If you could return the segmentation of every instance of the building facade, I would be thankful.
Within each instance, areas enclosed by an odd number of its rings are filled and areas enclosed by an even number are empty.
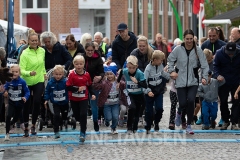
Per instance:
[[[70,33],[70,28],[81,28],[81,32],[84,33],[88,32],[92,35],[98,31],[102,32],[104,36],[106,36],[113,40],[116,34],[117,25],[122,22],[127,23],[130,31],[134,32],[137,35],[141,34],[147,36],[149,40],[154,41],[156,33],[160,33],[171,42],[178,37],[178,32],[177,25],[173,10],[168,0],[18,0],[14,1],[15,5],[14,7],[15,11],[14,15],[15,23],[32,28],[38,33],[45,31],[51,31],[57,35]],[[172,1],[178,12],[182,25],[182,31],[192,27],[192,0],[172,0]],[[7,0],[2,0],[0,3],[0,19],[6,19],[6,6]]]

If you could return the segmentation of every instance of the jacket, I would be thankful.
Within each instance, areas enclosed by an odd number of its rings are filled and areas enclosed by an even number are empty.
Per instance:
[[[167,45],[162,42],[161,41],[162,51],[165,55],[165,60],[163,61],[163,65],[166,66],[167,64],[168,53],[168,49]],[[157,51],[158,49],[158,45],[157,47],[156,40],[153,44],[153,45],[156,49]]]
[[[145,69],[149,62],[148,58],[148,54],[142,54],[139,50],[138,48],[137,48],[133,50],[130,55],[133,55],[137,57],[138,61],[138,67],[143,73]]]
[[[215,55],[216,51],[221,48],[221,47],[226,45],[226,42],[223,41],[219,39],[214,42],[216,43],[211,43],[209,39],[207,40],[201,45],[201,49],[204,50],[206,48],[212,51],[213,55]]]
[[[210,102],[217,102],[218,98],[218,88],[224,84],[225,83],[225,79],[222,81],[221,82],[215,79],[211,78],[211,80],[209,84],[205,85],[200,84],[198,88],[198,94],[199,96],[204,98],[205,101]]]
[[[178,73],[178,76],[175,82],[176,88],[187,87],[196,85],[197,87],[199,83],[198,80],[198,69],[199,67],[198,62],[200,62],[202,72],[202,76],[206,81],[208,78],[208,72],[209,68],[205,55],[201,49],[197,46],[195,46],[197,51],[197,53],[196,53],[194,48],[191,50],[189,56],[187,55],[184,43],[182,45],[178,46],[172,51],[168,57],[168,71],[169,73],[174,72]],[[176,63],[177,68],[175,71],[175,64]]]
[[[73,58],[79,53],[83,53],[81,54],[85,53],[85,51],[81,43],[80,43],[76,41],[75,44],[76,42],[76,50],[73,56]],[[66,50],[68,50],[68,48],[65,44]]]
[[[166,78],[168,80],[170,79],[170,75],[164,71],[164,68],[162,64],[158,66],[153,66],[150,61],[150,63],[147,66],[144,72],[144,76],[148,85],[148,87],[145,91],[145,94],[148,94],[148,92],[153,92],[154,95],[164,94],[164,90],[166,82]]]
[[[125,46],[123,41],[119,34],[112,43],[112,61],[115,62],[118,68],[119,69],[123,68],[125,61],[132,51],[136,48],[137,48],[137,39],[135,35],[131,32],[129,32],[130,39],[128,40],[129,42],[127,47]]]
[[[62,78],[62,79],[58,81],[54,78],[51,78],[50,81],[48,81],[45,91],[44,96],[44,100],[48,101],[49,99],[51,102],[51,103],[59,105],[64,105],[68,103],[68,92],[66,88],[66,78]]]
[[[19,77],[18,79],[15,79],[10,82],[8,82],[4,85],[4,89],[9,92],[8,93],[9,104],[18,106],[22,106],[23,108],[24,104],[24,100],[23,102],[22,97],[25,97],[27,101],[30,95],[30,92],[26,83],[23,79]]]
[[[29,48],[25,49],[21,55],[20,61],[19,65],[21,69],[21,76],[26,82],[28,86],[31,86],[36,84],[40,82],[44,82],[44,75],[46,74],[45,65],[45,50],[41,47],[39,47],[35,50],[28,47]],[[35,70],[36,74],[35,76],[30,76],[30,72]]]
[[[216,52],[216,55],[213,62],[214,73],[214,77],[216,78],[220,75],[224,77],[226,81],[226,85],[238,85],[240,81],[240,49],[237,48],[235,55],[231,58],[225,53],[225,47],[224,45],[221,49]]]
[[[46,70],[50,70],[50,69],[54,68],[55,65],[63,65],[65,66],[65,70],[67,70],[68,69],[70,64],[72,61],[72,57],[65,47],[58,42],[55,44],[54,45],[52,51],[52,53],[49,52],[46,47],[44,47],[45,49],[45,66]]]

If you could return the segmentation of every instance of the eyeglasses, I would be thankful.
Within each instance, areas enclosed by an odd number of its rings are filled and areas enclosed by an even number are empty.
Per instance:
[[[94,50],[85,50],[88,52],[94,52]]]

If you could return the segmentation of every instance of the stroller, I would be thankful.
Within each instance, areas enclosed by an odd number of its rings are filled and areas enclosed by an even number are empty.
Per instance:
[[[49,101],[47,105],[44,105],[44,100],[42,99],[41,111],[41,115],[38,121],[38,127],[39,131],[42,131],[43,127],[46,126],[46,128],[52,128],[53,126],[53,114],[54,116],[53,104]],[[64,125],[66,130],[69,127],[66,125],[71,125],[71,127],[74,131],[76,128],[76,121],[74,117],[73,118],[73,113],[71,107],[70,107],[69,107],[67,119],[67,120],[64,124],[62,118],[60,121],[60,130],[64,129],[63,128]],[[51,69],[47,72],[47,76],[48,78],[49,79],[45,80],[45,87],[46,87],[48,82],[52,77],[52,75],[53,69]],[[67,73],[67,71],[66,70],[65,73],[65,77]],[[70,106],[70,104],[68,105]]]

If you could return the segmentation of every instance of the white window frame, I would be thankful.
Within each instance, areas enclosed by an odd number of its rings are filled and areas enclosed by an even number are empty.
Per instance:
[[[154,22],[153,18],[154,20],[153,9],[153,0],[148,0],[148,6],[150,1],[151,7],[151,11],[148,7],[148,14],[151,14],[152,16],[152,22],[151,26],[152,30],[152,35],[151,39],[148,40],[151,41],[152,41],[154,37],[153,32],[154,28],[153,25],[154,27],[153,20]]]
[[[190,0],[188,3],[188,17],[189,19],[190,17],[191,21],[187,23],[191,24],[189,25],[191,29],[192,28],[192,4]]]
[[[172,8],[169,2],[168,3],[168,16],[171,16],[171,26],[170,30],[173,31],[173,13]],[[168,37],[168,41],[172,41],[173,37],[173,32],[171,32],[171,37]],[[169,23],[169,22],[168,21],[168,23]],[[169,30],[169,27],[168,28]],[[168,33],[167,34],[168,36]]]
[[[128,0],[128,13],[132,13],[132,18],[131,16],[132,22],[132,27],[131,25],[132,30],[134,30],[134,26],[133,15],[133,0]]]
[[[48,8],[37,8],[37,0],[33,0],[33,8],[22,8],[23,6],[21,5],[23,5],[22,1],[24,0],[20,0],[20,24],[23,25],[22,23],[23,13],[47,13],[48,15],[48,26],[47,31],[50,31],[50,0],[48,0]]]
[[[162,30],[157,32],[161,33],[164,37],[163,28],[164,28],[163,25],[164,27],[163,14],[163,0],[159,0],[159,15],[162,16],[162,21],[161,19],[162,23],[161,21],[162,26]],[[158,18],[159,20],[159,17]],[[159,28],[158,27],[158,29],[159,29]]]
[[[137,13],[142,15],[141,18],[141,23],[142,21],[141,27],[141,31],[138,32],[142,34],[143,34],[143,0],[138,0],[138,2],[139,6],[137,6],[139,9],[139,13]],[[140,5],[140,1],[141,3],[141,8]]]

